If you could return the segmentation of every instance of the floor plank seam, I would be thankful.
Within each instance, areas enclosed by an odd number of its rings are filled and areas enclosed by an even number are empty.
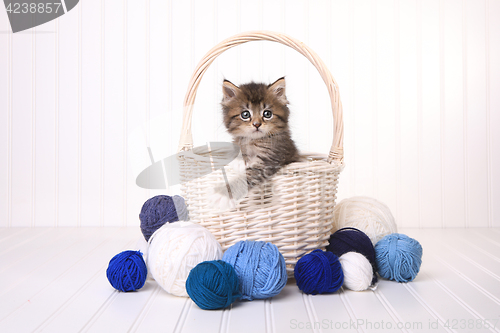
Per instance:
[[[402,284],[409,292],[414,298],[416,300],[421,304],[423,308],[427,310],[427,311],[433,318],[438,320],[440,325],[448,332],[455,332],[455,331],[446,327],[445,326],[445,321],[434,308],[427,303],[411,285],[407,283]]]
[[[500,247],[500,242],[497,241],[492,239],[491,238],[484,235],[476,231],[473,231],[474,234],[478,235],[482,238],[495,245],[499,247]],[[493,231],[495,231],[494,229]]]
[[[476,261],[464,254],[459,252],[458,250],[454,249],[447,244],[444,244],[445,247],[447,247],[457,255],[468,262],[484,272],[500,282],[500,276],[497,275],[493,272],[486,268],[480,264],[479,265]]]
[[[155,288],[151,294],[140,312],[132,324],[130,330],[129,328],[128,332],[135,332],[140,326],[144,320],[151,309],[152,305],[154,302],[156,298],[162,289],[159,285],[156,285]]]
[[[95,248],[88,253],[70,266],[63,272],[58,276],[53,279],[46,285],[41,289],[34,293],[29,299],[31,300],[35,298],[42,293],[48,288],[55,283],[63,278],[67,274],[77,267],[78,262],[79,263],[90,255],[97,249],[104,244],[108,240],[112,237],[108,237]],[[17,286],[26,280],[43,265],[39,265],[33,270],[29,272],[24,280],[22,279],[18,280],[16,284],[12,285],[9,289],[4,291],[3,294],[4,294],[8,291]],[[7,319],[19,311],[28,304],[25,302],[10,312],[4,317],[0,319],[0,322]],[[44,263],[45,264],[50,261],[54,260],[64,252],[60,252],[54,256]],[[70,245],[67,249],[78,245],[78,243]]]
[[[227,309],[222,310],[222,314],[221,319],[219,330],[220,333],[229,333],[230,317],[232,309],[232,305],[229,305],[231,306]]]
[[[353,307],[348,298],[345,292],[345,291],[344,287],[341,287],[339,295],[344,307],[346,310],[352,322],[358,322],[358,318],[354,311]],[[355,325],[357,332],[365,333],[361,325]]]
[[[317,316],[316,312],[312,303],[312,298],[311,300],[312,295],[308,295],[304,293],[302,293],[302,298],[306,311],[310,324],[311,322],[313,332],[316,333],[322,333],[321,327],[317,329],[315,323],[319,323],[319,320]]]
[[[478,246],[468,241],[468,240],[463,239],[460,241],[462,241],[468,245],[469,246],[475,249],[480,252],[484,255],[495,261],[500,263],[500,257],[498,257],[485,250]]]
[[[380,302],[397,325],[399,323],[403,323],[404,321],[399,315],[396,310],[395,310],[387,299],[380,290],[380,288],[376,288],[373,292]],[[405,327],[403,327],[399,329],[404,332],[409,333],[409,332]]]
[[[54,312],[37,327],[34,332],[39,332],[43,331],[45,327],[46,327],[56,318],[71,304],[75,301],[75,299],[83,293],[88,287],[90,285],[102,274],[102,267],[96,274],[80,288],[67,300]]]
[[[176,323],[175,327],[173,331],[175,333],[181,333],[185,324],[185,322],[189,312],[190,312],[191,308],[194,303],[188,298],[186,298],[180,315]]]
[[[15,242],[17,243],[13,246],[11,246],[6,249],[2,252],[0,252],[0,255],[3,255],[7,253],[11,252],[25,244],[28,244],[35,239],[39,238],[48,233],[49,233],[50,229],[48,229],[41,232],[42,233],[37,233],[29,238],[24,238],[23,236],[23,240],[20,242]],[[35,228],[31,228],[29,229],[33,229]]]
[[[52,246],[52,242],[48,242],[45,244],[41,245],[38,247],[29,252],[13,261],[11,262],[13,263],[8,266],[4,266],[1,270],[0,268],[0,273],[1,273],[9,269],[13,266],[17,264],[21,261],[32,256],[34,252],[35,253],[38,252],[45,248]],[[64,237],[65,237],[63,233],[54,240],[58,240]]]
[[[499,305],[500,305],[500,300],[492,294],[479,285],[471,279],[454,267],[449,264],[444,260],[433,254],[432,256],[438,261],[442,264],[447,267],[451,270],[456,274],[466,281],[487,297],[491,299],[491,300]]]
[[[460,305],[474,317],[481,320],[485,321],[489,319],[483,316],[471,307],[468,303],[463,300],[451,290],[438,280],[434,278],[429,274],[427,273],[423,273],[426,275],[431,279],[445,292],[451,297]],[[500,332],[500,329],[496,329],[490,328],[489,330],[493,332]]]
[[[91,317],[84,326],[80,329],[79,333],[87,332],[92,326],[99,318],[109,306],[111,304],[112,304],[115,299],[119,294],[119,291],[115,290],[113,290],[106,300],[99,308]]]
[[[265,322],[266,333],[274,333],[276,332],[275,327],[275,321],[272,304],[272,298],[268,299],[265,299],[264,302]]]

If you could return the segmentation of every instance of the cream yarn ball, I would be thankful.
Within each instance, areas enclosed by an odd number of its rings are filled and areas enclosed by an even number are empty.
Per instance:
[[[147,259],[148,268],[152,276],[165,291],[176,296],[188,296],[185,286],[187,278],[191,269],[201,262],[222,259],[222,248],[214,236],[203,226],[190,222],[179,221],[174,223],[167,223],[156,231],[150,238]]]
[[[369,197],[358,196],[345,199],[338,203],[334,209],[334,231],[346,227],[352,227],[363,231],[370,239],[374,245],[386,235],[397,232],[397,227],[393,216],[389,208],[383,203]]]
[[[341,264],[344,275],[344,286],[349,289],[356,291],[360,291],[365,290],[369,288],[373,277],[373,270],[371,265],[368,259],[363,255],[359,253],[355,252],[348,252],[340,256],[339,260]]]

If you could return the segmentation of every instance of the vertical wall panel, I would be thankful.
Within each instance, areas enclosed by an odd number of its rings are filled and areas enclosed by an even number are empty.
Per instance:
[[[251,42],[238,46],[238,50],[240,54],[239,62],[240,61],[238,70],[241,72],[240,83],[247,83],[251,81],[258,82],[262,82],[263,78],[262,75],[263,51],[263,42]],[[240,3],[238,10],[239,31],[251,31],[261,29],[262,25],[262,0],[246,1],[240,1]]]
[[[123,152],[126,147],[126,138],[124,134],[124,102],[125,98],[123,86],[124,78],[124,35],[123,31],[124,19],[124,2],[114,2],[104,1],[103,14],[104,20],[102,28],[103,43],[102,48],[103,74],[103,113],[104,119],[103,154],[104,158],[102,167],[103,171],[103,225],[110,226],[120,226],[125,225],[124,206],[124,199],[126,195],[126,185],[123,181],[124,174],[127,162],[124,158]]]
[[[170,32],[170,26],[169,19],[171,15],[170,11],[171,7],[169,1],[151,1],[149,11],[149,76],[149,101],[150,106],[149,111],[149,145],[151,148],[154,160],[158,161],[176,152],[172,151],[173,143],[177,143],[177,138],[171,136],[171,127],[179,124],[171,124],[171,117],[174,112],[179,112],[180,108],[172,109],[169,96],[172,82],[171,67]],[[167,193],[167,189],[161,190],[150,190],[150,196]]]
[[[455,0],[445,0],[442,5],[444,13],[443,50],[443,56],[444,88],[441,93],[444,106],[444,118],[443,147],[443,194],[444,202],[443,227],[465,227],[465,175],[464,154],[464,111],[463,100],[464,96],[463,83],[463,59],[462,55],[463,39],[462,29],[463,29],[462,3]]]
[[[272,82],[281,77],[286,76],[284,59],[286,50],[286,47],[275,43],[263,43],[262,54],[263,61],[261,70],[262,74],[262,80],[266,82]],[[285,28],[285,12],[282,1],[263,1],[262,14],[262,28],[265,30],[284,32]]]
[[[327,88],[320,75],[313,65],[308,63],[307,68],[307,79],[308,83],[307,92],[307,102],[306,109],[302,111],[306,113],[309,118],[309,130],[308,150],[324,154],[328,154],[331,146],[333,135],[333,119],[330,100]],[[327,66],[329,66],[330,50],[330,44],[324,42],[330,40],[331,33],[329,15],[330,4],[329,1],[310,1],[308,12],[308,44],[320,57]]]
[[[487,1],[488,7],[486,8],[487,16],[488,42],[487,47],[489,51],[488,58],[488,82],[489,102],[488,106],[490,143],[489,147],[491,178],[490,182],[491,192],[490,203],[491,215],[490,226],[496,227],[500,227],[500,205],[497,204],[500,200],[500,131],[498,131],[500,124],[500,94],[496,93],[500,91],[500,21],[496,19],[500,16],[500,1]]]
[[[134,139],[137,146],[133,150],[129,145],[128,156],[128,160],[134,160],[134,168],[128,168],[127,181],[129,185],[127,191],[127,206],[126,225],[139,225],[138,215],[143,204],[149,195],[149,191],[141,188],[135,185],[135,180],[138,174],[146,167],[150,164],[147,151],[147,148],[150,142],[149,132],[149,107],[147,94],[148,84],[146,70],[148,67],[148,28],[147,24],[148,10],[147,3],[143,2],[127,1],[127,70],[127,127],[129,133],[137,133],[137,137],[129,137],[128,139]],[[183,16],[184,13],[179,12],[179,16]]]
[[[215,99],[217,95],[216,90],[219,90],[222,85],[222,80],[216,82],[215,77],[218,77],[216,70],[216,65],[213,63],[204,76],[199,86],[194,110],[193,133],[193,138],[196,145],[202,145],[215,140],[217,126],[222,125],[211,122],[207,122],[207,119],[216,119],[213,113],[220,112],[219,101]],[[214,39],[214,28],[215,22],[214,18],[213,3],[210,1],[195,1],[192,9],[193,13],[193,22],[197,22],[193,26],[193,67],[189,68],[189,79],[197,64],[210,49],[219,41]],[[180,122],[177,126],[181,126]]]
[[[193,31],[192,16],[194,12],[194,8],[192,8],[192,3],[188,1],[181,2],[173,1],[172,4],[172,70],[171,74],[173,78],[172,103],[173,101],[172,118],[173,125],[172,132],[175,144],[179,136],[182,122],[182,113],[183,101],[192,72],[196,63],[193,50],[194,45],[193,36]]]
[[[309,151],[309,124],[312,119],[307,110],[308,75],[308,71],[312,70],[309,63],[302,55],[291,49],[286,49],[285,54],[285,71],[287,83],[287,97],[290,103],[291,114],[289,123],[293,138],[295,141],[299,150]],[[285,16],[285,33],[290,35],[308,44],[307,26],[309,22],[307,2],[298,0],[286,1]]]
[[[400,11],[399,15],[400,29],[400,46],[399,55],[400,59],[399,78],[400,85],[399,89],[400,95],[400,108],[399,112],[400,116],[400,152],[401,178],[399,185],[401,189],[400,210],[400,219],[397,226],[406,227],[411,226],[416,227],[420,227],[419,211],[420,207],[419,202],[419,184],[420,176],[419,172],[418,149],[419,149],[417,128],[418,118],[418,106],[419,102],[417,98],[418,62],[417,55],[418,51],[417,28],[417,1],[400,1]]]
[[[354,173],[352,168],[353,162],[354,123],[353,104],[353,77],[352,73],[353,61],[353,46],[352,33],[353,23],[350,15],[352,3],[339,0],[331,2],[331,10],[329,11],[331,30],[330,57],[329,61],[330,65],[329,69],[338,84],[343,107],[344,135],[344,158],[346,167],[342,172],[339,179],[338,198],[345,198],[350,196],[354,187]]]
[[[102,90],[103,86],[102,63],[103,32],[102,21],[102,0],[89,0],[81,3],[80,7],[82,19],[81,26],[81,109],[80,122],[82,139],[81,144],[81,213],[82,225],[104,225],[102,212],[103,208],[102,193],[102,166],[104,162],[104,157],[102,153],[104,139],[103,134],[104,125],[103,120],[104,111],[102,102],[104,97]]]
[[[241,49],[237,47],[226,51],[218,57],[215,61],[211,70],[215,71],[217,81],[214,83],[216,92],[216,100],[218,104],[222,98],[222,80],[226,79],[238,85],[242,83],[240,80]],[[216,22],[217,38],[217,43],[241,31],[241,24],[239,19],[240,7],[239,1],[225,0],[218,0],[216,4],[217,8],[217,18]],[[231,137],[227,133],[222,121],[222,116],[219,112],[215,112],[214,118],[216,122],[215,134],[218,140],[223,141],[231,141]],[[221,110],[217,104],[217,110]]]
[[[12,39],[12,62],[11,66],[12,84],[12,149],[11,154],[12,158],[11,163],[12,218],[16,226],[32,226],[33,218],[32,214],[33,212],[33,155],[33,117],[35,112],[33,102],[33,60],[34,56],[33,41],[34,36],[32,32],[14,35]]]
[[[0,226],[5,227],[10,226],[10,208],[11,204],[10,191],[10,152],[11,147],[10,143],[11,127],[11,109],[10,105],[11,97],[11,43],[12,35],[8,33],[0,34]],[[10,26],[6,12],[0,11],[0,31],[10,32]]]
[[[396,113],[395,78],[396,72],[395,61],[395,33],[394,18],[396,14],[394,8],[394,1],[390,0],[377,2],[374,15],[376,15],[376,34],[375,57],[376,61],[374,69],[375,75],[373,81],[375,104],[377,111],[376,128],[376,149],[377,155],[375,156],[376,166],[375,185],[376,189],[375,194],[377,198],[388,205],[396,217],[397,208],[396,191],[397,187],[396,180]]]
[[[56,134],[56,101],[55,97],[56,93],[56,22],[53,21],[36,30],[50,31],[50,33],[40,33],[35,35],[36,40],[35,49],[35,83],[36,89],[35,93],[36,107],[35,130],[36,139],[35,142],[35,185],[34,222],[35,226],[54,226],[56,219],[56,199],[55,195],[56,191],[56,176],[55,172],[56,152],[55,140]]]
[[[58,80],[59,85],[58,98],[58,141],[56,149],[58,153],[58,190],[58,215],[56,220],[58,226],[79,226],[80,200],[79,162],[80,137],[80,127],[79,123],[80,105],[80,64],[81,60],[79,56],[81,47],[80,43],[79,18],[81,7],[77,7],[66,14],[63,19],[58,20]]]
[[[353,77],[354,83],[354,105],[352,111],[354,115],[354,121],[353,125],[356,134],[353,142],[355,147],[354,155],[355,163],[352,167],[355,174],[356,179],[352,193],[356,195],[371,195],[374,190],[373,164],[376,152],[373,141],[373,134],[374,128],[371,126],[376,118],[376,108],[374,107],[373,78],[372,62],[375,55],[372,43],[372,38],[374,38],[373,23],[374,18],[370,1],[359,1],[354,3],[353,11],[354,11],[353,25],[354,59]]]
[[[485,32],[485,1],[465,1],[465,40],[466,66],[465,70],[467,95],[466,100],[466,144],[467,196],[467,227],[481,227],[488,226],[488,203],[488,152],[486,96],[486,84],[487,80],[485,47],[486,43]]]
[[[442,200],[441,177],[441,143],[440,80],[440,30],[439,1],[420,1],[422,12],[420,27],[421,41],[421,81],[419,81],[421,93],[421,123],[419,164],[420,168],[420,201],[421,209],[420,214],[422,227],[441,227]]]

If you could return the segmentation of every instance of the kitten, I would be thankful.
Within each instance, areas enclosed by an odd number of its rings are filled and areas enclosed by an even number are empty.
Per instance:
[[[224,79],[223,92],[222,106],[224,123],[228,131],[232,135],[234,143],[240,147],[245,165],[246,186],[250,189],[265,182],[282,167],[293,162],[301,160],[297,147],[291,138],[288,123],[289,116],[288,101],[285,94],[286,87],[284,77],[269,85],[252,82],[239,87]],[[243,191],[235,190],[239,187],[234,180],[229,185],[215,189],[212,199],[212,204],[221,209],[234,208],[237,200],[242,198]]]

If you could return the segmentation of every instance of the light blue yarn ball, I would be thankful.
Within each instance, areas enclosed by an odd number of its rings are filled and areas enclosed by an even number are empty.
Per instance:
[[[399,282],[408,282],[413,280],[419,272],[422,261],[422,255],[423,251],[422,247],[418,241],[403,234],[394,233],[386,236],[379,241],[375,246],[375,256],[379,275],[383,278],[393,280]]]
[[[242,297],[243,300],[264,299],[278,295],[287,283],[287,279],[286,264],[283,256],[274,244],[261,241],[240,241],[226,250],[223,256],[222,260],[233,266],[239,279]]]

